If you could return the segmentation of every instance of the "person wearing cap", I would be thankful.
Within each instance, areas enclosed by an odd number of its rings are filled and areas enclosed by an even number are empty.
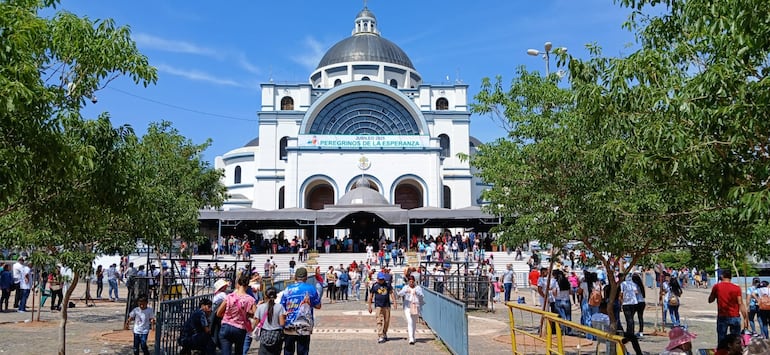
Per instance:
[[[692,353],[692,342],[697,336],[680,327],[677,326],[672,328],[668,335],[670,340],[664,351],[660,355],[688,355]]]
[[[295,278],[296,282],[286,287],[281,298],[280,304],[286,312],[281,316],[284,324],[284,355],[292,355],[296,353],[299,355],[309,355],[310,339],[313,330],[314,322],[313,309],[321,309],[322,304],[321,298],[314,286],[307,283],[308,275],[306,268],[300,266],[295,273]]]
[[[211,331],[210,324],[208,318],[212,311],[212,300],[205,298],[199,302],[199,308],[193,312],[184,324],[182,330],[178,343],[182,348],[179,354],[191,354],[192,350],[202,351],[205,355],[213,355],[216,351],[216,347],[213,342],[210,335]]]
[[[373,308],[373,303],[376,310],[377,327],[378,339],[378,343],[383,343],[388,340],[387,333],[389,326],[391,305],[393,309],[397,308],[396,298],[391,285],[386,282],[386,272],[381,272],[377,274],[377,281],[371,288],[368,303],[368,310],[371,315]]]

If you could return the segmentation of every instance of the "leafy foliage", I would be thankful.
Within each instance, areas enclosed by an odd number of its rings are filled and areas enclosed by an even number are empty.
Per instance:
[[[0,246],[31,252],[32,265],[44,268],[59,263],[72,269],[74,274],[73,283],[64,296],[59,353],[64,354],[68,301],[81,275],[90,273],[91,264],[96,254],[128,253],[134,249],[136,237],[147,235],[157,243],[176,235],[188,236],[197,226],[197,210],[207,204],[216,206],[222,202],[224,189],[219,181],[220,173],[201,161],[201,153],[209,144],[194,145],[173,130],[168,123],[152,126],[142,141],[129,126],[113,127],[106,112],[93,120],[81,116],[81,109],[92,100],[97,91],[119,76],[129,76],[136,84],[149,85],[157,80],[156,70],[148,64],[147,58],[138,51],[127,27],[116,27],[112,20],[92,20],[61,11],[50,19],[37,16],[46,7],[55,6],[59,1],[16,0],[0,2],[0,163]]]

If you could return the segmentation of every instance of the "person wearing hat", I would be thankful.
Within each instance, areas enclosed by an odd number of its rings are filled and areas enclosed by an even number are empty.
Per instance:
[[[227,296],[227,289],[229,285],[229,281],[225,279],[219,279],[214,284],[214,295],[212,298],[212,310],[217,310]],[[215,345],[219,346],[219,339],[218,335],[221,327],[222,318],[217,316],[216,312],[212,311],[209,316],[210,334]]]
[[[308,275],[306,268],[300,266],[295,273],[295,278],[296,282],[286,287],[281,298],[280,303],[285,311],[281,316],[284,324],[284,354],[289,355],[293,355],[295,352],[300,355],[309,355],[310,339],[314,324],[313,309],[321,309],[322,304],[321,298],[314,286],[307,283]]]
[[[697,336],[694,334],[690,333],[682,327],[677,326],[672,328],[668,335],[670,340],[664,351],[660,355],[688,355],[692,353],[692,342]]]
[[[379,272],[377,275],[377,281],[371,288],[368,303],[368,310],[371,315],[373,308],[373,303],[376,310],[377,327],[378,339],[378,343],[383,343],[388,340],[387,333],[389,326],[391,305],[393,309],[397,308],[396,298],[391,285],[386,282],[386,272]]]

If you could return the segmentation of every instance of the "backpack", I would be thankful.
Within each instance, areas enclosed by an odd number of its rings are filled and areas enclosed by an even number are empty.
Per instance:
[[[770,310],[770,295],[766,294],[762,294],[764,295],[761,295],[758,302],[760,310]]]
[[[591,306],[596,307],[600,305],[603,299],[603,295],[602,294],[601,289],[594,287],[590,294],[588,301],[588,305]]]

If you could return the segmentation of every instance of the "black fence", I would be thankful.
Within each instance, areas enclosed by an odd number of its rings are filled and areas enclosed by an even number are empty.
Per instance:
[[[181,334],[184,324],[194,311],[200,307],[199,302],[205,298],[213,299],[213,294],[201,294],[196,296],[170,300],[160,302],[159,306],[156,310],[156,324],[155,335],[154,354],[161,354],[174,355],[179,353],[182,349],[177,344],[177,340]]]
[[[454,299],[464,304],[468,309],[492,309],[494,305],[493,302],[494,291],[491,278],[479,268],[470,268],[468,263],[461,262],[443,263],[442,266],[447,269],[443,274],[439,273],[425,272],[420,274],[420,283],[423,288],[428,288],[438,293]],[[420,264],[430,271],[434,264],[423,262]]]

